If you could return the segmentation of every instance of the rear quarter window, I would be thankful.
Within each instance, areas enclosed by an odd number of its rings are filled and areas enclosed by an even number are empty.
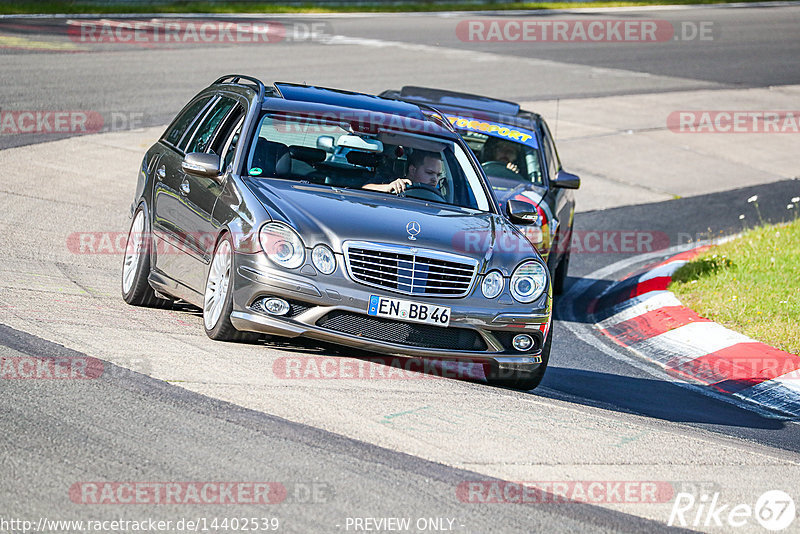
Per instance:
[[[211,97],[207,96],[194,101],[184,108],[168,128],[164,136],[164,140],[173,146],[177,146],[184,135],[189,128],[194,122],[196,118],[200,115],[210,101]]]
[[[219,99],[207,114],[197,129],[192,140],[188,144],[184,151],[188,153],[195,152],[206,152],[215,133],[224,119],[236,104],[234,100],[224,97]]]

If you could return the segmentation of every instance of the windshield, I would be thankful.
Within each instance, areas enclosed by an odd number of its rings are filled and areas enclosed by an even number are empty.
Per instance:
[[[477,157],[488,176],[515,180],[532,183],[536,185],[543,185],[543,181],[538,150],[529,144],[525,144],[472,131],[457,129]]]
[[[379,195],[390,195],[397,198],[422,200],[485,211],[490,211],[490,201],[465,151],[457,144],[449,140],[422,134],[376,129],[369,132],[353,131],[347,123],[325,122],[310,118],[271,114],[262,116],[246,160],[245,174],[254,178],[277,178],[300,181],[340,188],[363,189]],[[411,184],[400,194],[376,191],[375,185],[388,184],[400,178],[408,179]]]

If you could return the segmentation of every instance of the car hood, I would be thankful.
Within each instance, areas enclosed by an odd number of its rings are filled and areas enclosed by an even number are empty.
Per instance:
[[[329,244],[336,253],[341,253],[343,241],[352,240],[401,245],[453,253],[476,258],[484,268],[491,265],[508,273],[524,258],[539,257],[535,249],[509,221],[495,214],[440,205],[436,203],[411,200],[368,191],[344,189],[277,179],[255,179],[247,177],[244,181],[275,220],[288,223],[299,231],[307,247],[312,247],[319,243]],[[417,223],[419,230],[413,241],[407,228],[411,222]]]

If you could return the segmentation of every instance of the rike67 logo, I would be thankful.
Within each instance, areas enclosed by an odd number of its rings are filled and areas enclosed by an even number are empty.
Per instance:
[[[780,531],[790,527],[796,516],[795,502],[787,493],[780,490],[770,490],[762,494],[753,505],[746,503],[728,503],[721,500],[719,491],[712,494],[703,493],[698,497],[691,493],[677,493],[668,522],[668,526],[697,527],[723,527],[727,529],[753,525],[754,521],[769,531]]]

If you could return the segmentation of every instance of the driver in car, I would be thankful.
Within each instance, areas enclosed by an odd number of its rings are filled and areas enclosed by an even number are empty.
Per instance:
[[[392,193],[398,194],[404,192],[407,188],[413,184],[422,184],[438,190],[438,184],[442,174],[443,169],[443,165],[440,154],[435,152],[420,150],[415,150],[408,156],[408,166],[406,177],[396,179],[389,183],[383,184],[365,184],[362,188],[368,190]]]
[[[519,156],[519,152],[517,144],[509,141],[493,138],[489,138],[486,143],[484,149],[484,153],[489,155],[486,161],[496,161],[505,164],[507,169],[511,171],[519,174],[519,168],[517,164],[517,160]]]

